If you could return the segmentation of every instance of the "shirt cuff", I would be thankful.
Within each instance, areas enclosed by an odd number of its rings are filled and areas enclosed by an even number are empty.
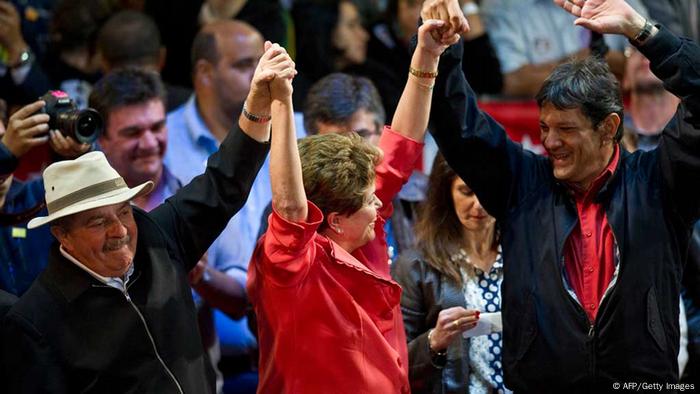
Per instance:
[[[657,24],[658,31],[654,36],[649,38],[644,44],[636,47],[647,59],[665,59],[678,51],[682,44],[682,40],[663,26]]]
[[[387,167],[398,173],[403,178],[407,179],[416,167],[417,161],[420,157],[424,147],[424,143],[412,139],[396,132],[389,126],[385,126],[384,130],[380,139],[379,146],[384,153],[384,155],[381,166]]]
[[[273,207],[273,211],[269,219],[269,226],[266,237],[272,236],[277,246],[290,251],[297,251],[303,249],[306,244],[312,240],[324,219],[323,215],[320,209],[310,201],[307,201],[308,211],[306,221],[296,222],[289,221],[278,214]],[[270,240],[266,240],[265,244],[269,244]]]

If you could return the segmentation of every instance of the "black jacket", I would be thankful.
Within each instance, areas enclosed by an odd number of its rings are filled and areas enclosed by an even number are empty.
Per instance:
[[[666,88],[683,99],[674,121],[665,129],[658,149],[649,152],[623,153],[614,174],[595,197],[603,205],[620,252],[619,276],[611,292],[603,298],[595,323],[591,325],[581,306],[566,292],[562,279],[562,258],[565,241],[578,221],[575,206],[566,188],[554,179],[549,159],[526,151],[507,137],[502,127],[477,108],[475,95],[466,82],[459,66],[461,50],[453,46],[443,54],[430,117],[435,122],[434,137],[449,163],[476,193],[484,207],[498,220],[501,231],[504,261],[503,304],[503,363],[506,386],[517,391],[543,392],[610,391],[613,382],[678,382],[677,358],[679,343],[678,311],[680,282],[692,225],[700,213],[700,80],[700,49],[695,43],[676,37],[662,27],[640,50],[651,62],[652,69],[664,82]]]
[[[230,132],[217,153],[211,156],[206,171],[150,213],[134,208],[134,214],[138,228],[138,240],[133,272],[125,292],[106,286],[63,257],[56,246],[52,251],[47,268],[9,312],[2,327],[2,392],[9,393],[214,393],[214,374],[201,342],[187,274],[246,200],[252,183],[267,154],[268,146],[256,142],[237,129]]]
[[[466,307],[465,297],[461,285],[432,267],[426,261],[408,256],[402,256],[392,267],[392,276],[402,287],[401,305],[408,344],[409,360],[409,378],[413,394],[427,393],[437,394],[446,393],[467,393],[469,388],[469,341],[458,338],[449,345],[445,358],[433,356],[430,351],[427,338],[428,330],[435,327],[440,310],[458,306]]]

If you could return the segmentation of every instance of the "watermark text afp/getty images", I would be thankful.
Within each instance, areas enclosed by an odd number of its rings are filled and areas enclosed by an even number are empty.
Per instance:
[[[620,390],[643,391],[643,392],[650,391],[658,392],[667,391],[677,391],[681,392],[686,391],[694,391],[695,389],[694,384],[690,383],[681,383],[639,382],[616,382],[611,386],[616,390]]]

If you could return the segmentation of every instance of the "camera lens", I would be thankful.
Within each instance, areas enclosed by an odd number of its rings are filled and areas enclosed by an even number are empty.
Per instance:
[[[50,116],[49,125],[49,129],[59,129],[65,136],[70,137],[81,143],[91,144],[98,139],[102,132],[104,127],[104,123],[100,114],[92,108],[88,108],[83,110],[78,110],[74,101],[70,99],[68,95],[60,91],[51,91],[40,98],[46,102],[43,112]]]
[[[91,109],[80,111],[74,122],[74,130],[76,139],[80,142],[85,143],[92,143],[98,138],[102,131],[103,127],[103,122],[101,116],[95,111]]]
[[[91,114],[87,114],[78,120],[77,125],[77,134],[81,136],[87,136],[92,135],[96,127],[96,123],[97,121],[93,118]]]

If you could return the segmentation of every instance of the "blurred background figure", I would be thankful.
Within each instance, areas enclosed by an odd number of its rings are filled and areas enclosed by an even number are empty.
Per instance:
[[[261,33],[265,40],[279,43],[285,47],[288,43],[288,20],[283,8],[278,0],[145,0],[144,11],[151,16],[159,27],[164,45],[168,48],[167,59],[163,72],[163,78],[170,83],[182,86],[192,86],[192,71],[190,60],[190,51],[195,37],[201,26],[212,21],[236,19],[248,23]]]
[[[550,0],[524,0],[516,2],[507,2],[500,6],[489,6],[485,15],[486,27],[490,35],[501,65],[503,76],[503,96],[533,99],[545,79],[555,67],[571,57],[585,57],[589,55],[590,33],[586,28],[573,25],[574,16],[563,12]],[[612,72],[621,80],[624,71],[624,50],[629,44],[622,36],[606,35],[605,40],[609,48],[605,58]],[[639,4],[639,0],[632,0],[629,4],[646,16],[644,8]]]
[[[9,99],[11,104],[23,105],[33,101],[50,89],[60,89],[68,93],[82,109],[86,106],[91,84],[99,78],[98,63],[95,53],[95,41],[98,28],[115,8],[116,4],[108,0],[63,0],[54,2],[38,2],[37,6],[26,4],[16,7],[10,2],[0,2],[0,45],[3,49],[0,54],[0,94]],[[38,38],[32,35],[33,31],[38,31]]]
[[[292,14],[295,30],[297,76],[294,80],[294,108],[302,108],[306,96],[311,86],[322,77],[334,72],[343,72],[367,77],[372,80],[380,94],[384,108],[387,113],[387,119],[391,119],[404,85],[405,79],[397,79],[394,73],[385,65],[367,58],[367,46],[369,35],[363,24],[363,20],[355,3],[351,0],[298,0],[293,3]]]
[[[54,10],[50,26],[50,46],[45,60],[42,64],[52,88],[58,88],[68,93],[76,102],[80,108],[86,107],[91,87],[101,76],[99,69],[99,60],[97,56],[96,45],[97,34],[101,25],[117,7],[110,0],[63,0],[58,2]]]
[[[157,26],[149,16],[139,11],[125,10],[112,15],[100,29],[97,39],[97,52],[99,56],[101,69],[104,74],[113,70],[131,67],[144,69],[160,73],[165,64],[167,52],[161,43],[160,33]],[[191,90],[183,87],[165,83],[166,95],[166,111],[172,110],[184,103],[190,96]]]
[[[165,164],[181,182],[187,183],[196,176],[204,172],[208,158],[219,146],[237,121],[251,87],[253,75],[263,51],[263,39],[260,33],[248,23],[231,20],[219,20],[203,26],[194,40],[191,57],[194,92],[185,104],[168,114],[167,123],[170,134],[170,146],[165,156]],[[234,288],[245,288],[248,264],[257,239],[260,218],[264,209],[271,200],[268,160],[266,160],[256,178],[246,203],[232,219],[210,248],[207,255],[208,264],[227,275],[235,284]],[[253,369],[253,361],[256,355],[257,343],[243,313],[220,308],[225,314],[215,312],[216,331],[211,338],[221,341],[222,358],[221,367],[223,373],[227,375],[226,390],[230,387],[241,393],[256,392],[257,374]]]
[[[625,119],[625,128],[634,134],[637,142],[636,149],[651,150],[657,146],[664,126],[671,120],[681,100],[664,89],[662,81],[651,72],[648,61],[638,50],[631,48],[626,52],[630,55],[627,60],[623,88],[629,94],[629,104]]]
[[[662,24],[677,34],[691,38],[697,42],[700,38],[700,0],[640,0],[647,9],[650,17],[654,20]]]
[[[354,131],[373,145],[377,145],[386,119],[386,115],[377,89],[369,79],[342,73],[332,73],[322,78],[313,85],[309,91],[303,109],[303,124],[307,135]]]
[[[392,267],[392,275],[403,288],[401,303],[409,350],[410,380],[413,393],[433,393],[442,391],[478,393],[483,392],[505,392],[500,352],[502,345],[500,330],[464,339],[462,333],[473,329],[481,313],[496,313],[501,311],[501,285],[503,278],[503,266],[495,219],[487,214],[474,193],[448,165],[439,153],[432,167],[426,201],[420,206],[416,229],[418,255],[404,253]]]

